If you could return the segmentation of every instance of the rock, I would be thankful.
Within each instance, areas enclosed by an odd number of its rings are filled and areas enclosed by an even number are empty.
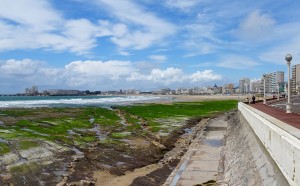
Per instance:
[[[10,154],[5,154],[4,156],[0,156],[0,166],[6,166],[12,164],[16,162],[20,159],[18,155],[13,153],[8,153]]]
[[[157,133],[155,136],[158,140],[161,140],[161,136]]]
[[[154,141],[151,141],[151,143],[161,149],[166,149],[166,147],[162,144],[158,142]]]
[[[12,175],[10,174],[0,174],[0,177],[2,181],[5,181],[11,179]]]
[[[57,184],[56,186],[66,186],[67,184],[67,179],[69,178],[65,177],[64,177],[62,181]]]
[[[67,184],[67,186],[90,186],[95,185],[95,182],[87,180],[82,180],[78,182],[72,182]]]

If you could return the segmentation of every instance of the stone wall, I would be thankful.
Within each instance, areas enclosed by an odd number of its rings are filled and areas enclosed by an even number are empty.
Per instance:
[[[247,121],[239,111],[227,117],[230,121],[227,131],[226,144],[223,151],[224,171],[223,177],[219,179],[221,179],[223,183],[230,185],[251,185],[255,186],[264,185],[268,185],[273,186],[278,185],[282,186],[289,185],[285,178],[279,169],[277,165],[271,157],[266,149],[254,132]]]

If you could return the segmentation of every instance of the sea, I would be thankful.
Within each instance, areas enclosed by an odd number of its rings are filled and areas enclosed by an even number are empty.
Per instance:
[[[128,105],[136,103],[154,102],[163,101],[168,101],[172,99],[168,97],[150,96],[0,96],[0,108],[26,108],[49,107],[84,107],[88,106],[105,107],[109,107],[115,105]]]

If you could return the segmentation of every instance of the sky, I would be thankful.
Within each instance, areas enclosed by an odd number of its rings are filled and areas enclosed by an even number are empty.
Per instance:
[[[254,80],[261,78],[263,73],[279,71],[287,72],[285,57],[288,53],[293,56],[292,65],[299,64],[300,44],[300,1],[290,0],[283,1],[275,0],[254,1],[249,0],[149,0],[5,0],[0,0],[0,93],[22,93],[28,87],[35,85],[41,90],[52,89],[101,90],[138,89],[144,91],[157,90],[163,88],[187,88],[218,85],[222,86],[226,83],[233,83],[238,84],[239,79],[246,77]]]

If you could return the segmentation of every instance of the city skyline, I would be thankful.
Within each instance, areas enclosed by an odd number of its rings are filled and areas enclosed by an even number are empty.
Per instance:
[[[2,0],[0,8],[0,86],[0,93],[18,93],[33,85],[46,89],[59,88],[90,90],[138,89],[144,91],[166,88],[195,87],[217,84],[221,86],[227,83],[238,84],[241,78],[246,77],[253,80],[261,78],[263,73],[282,71],[287,75],[287,66],[284,58],[287,53],[292,54],[293,58],[291,65],[299,64],[300,36],[300,13],[298,9],[300,2],[294,1],[274,1],[254,2],[247,0],[242,2],[235,0],[229,2],[222,0],[217,3],[199,0],[163,0],[160,4],[147,0],[134,0],[120,1],[96,0],[89,2],[81,0],[67,0],[62,2],[57,0],[20,0],[16,3],[8,0]]]

